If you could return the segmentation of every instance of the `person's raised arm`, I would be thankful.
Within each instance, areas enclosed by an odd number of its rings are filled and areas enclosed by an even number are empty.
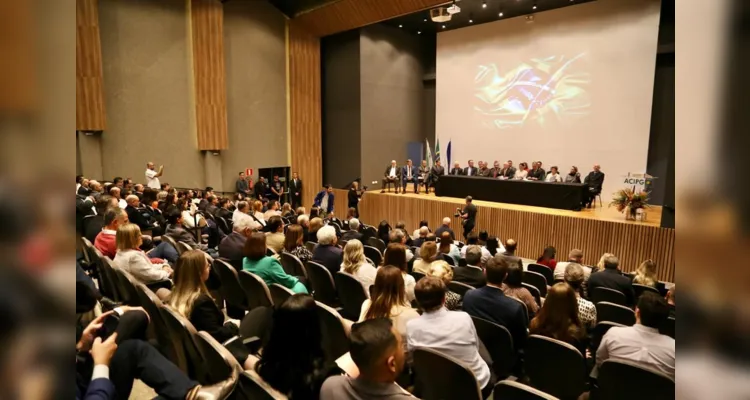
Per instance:
[[[158,173],[157,172],[156,177],[159,177],[163,175],[163,171],[164,167],[163,165],[160,165]]]

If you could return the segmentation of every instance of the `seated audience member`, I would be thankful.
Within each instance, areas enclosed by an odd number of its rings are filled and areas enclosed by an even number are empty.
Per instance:
[[[230,210],[231,203],[230,199],[224,197],[219,200],[218,206],[220,206],[216,212],[216,217],[224,219],[228,221],[232,220],[232,213]],[[246,213],[249,209],[249,206],[246,205]]]
[[[405,336],[407,332],[406,328],[408,321],[418,318],[420,316],[415,309],[412,309],[407,298],[405,288],[403,276],[399,268],[391,265],[387,265],[377,269],[376,278],[371,290],[371,297],[363,302],[359,319],[360,322],[371,319],[382,318],[389,318],[393,323],[395,329],[400,335]]]
[[[563,180],[562,176],[559,174],[558,167],[556,166],[552,166],[547,174],[545,178],[545,182],[556,183],[562,182]]]
[[[132,275],[135,279],[152,289],[162,300],[169,294],[159,289],[163,288],[168,289],[172,286],[168,281],[173,271],[167,264],[153,264],[146,254],[140,248],[142,241],[140,229],[134,224],[124,224],[119,227],[116,235],[117,253],[113,261],[116,266]]]
[[[185,227],[190,229],[198,227],[205,227],[207,224],[205,219],[198,212],[197,206],[184,200],[178,200],[177,206],[180,210],[182,214],[182,223]]]
[[[628,327],[612,327],[604,336],[596,354],[596,366],[592,374],[593,378],[598,375],[598,369],[604,361],[611,359],[629,361],[645,367],[664,373],[674,379],[675,375],[675,340],[668,336],[659,334],[659,329],[669,316],[669,308],[666,301],[654,292],[644,292],[639,298],[635,309],[636,319],[636,325]]]
[[[505,252],[505,248],[499,242],[498,238],[494,236],[490,236],[487,241],[487,244],[485,245],[485,249],[489,252],[491,257],[494,257],[496,254]]]
[[[440,241],[438,249],[439,253],[446,254],[451,257],[452,257],[454,261],[454,265],[458,265],[461,257],[458,247],[454,244],[448,232],[443,232],[440,237]]]
[[[317,233],[324,225],[323,219],[318,217],[310,219],[308,234],[307,241],[311,242],[318,243]],[[335,228],[334,231],[335,234]]]
[[[145,217],[141,213],[138,209],[140,205],[140,201],[137,195],[129,195],[126,199],[127,206],[126,206],[125,210],[128,216],[129,221],[139,226],[142,231],[147,230],[152,230],[155,226],[147,221]]]
[[[588,290],[591,295],[598,286],[617,290],[625,294],[627,305],[633,305],[635,298],[631,280],[620,272],[619,267],[619,259],[614,256],[609,256],[604,259],[604,269],[591,275],[588,282]]]
[[[284,243],[284,250],[300,259],[303,264],[313,259],[313,254],[306,248],[303,241],[304,239],[304,235],[303,228],[297,224],[288,225]]]
[[[311,220],[312,219],[316,218],[320,218],[322,219],[320,211],[320,208],[317,206],[313,206],[312,208],[311,206],[311,211],[309,215]]]
[[[514,297],[518,299],[526,305],[529,314],[529,318],[533,318],[539,310],[539,306],[530,291],[522,285],[523,268],[515,263],[509,263],[505,282],[502,286],[503,292],[506,296]]]
[[[610,253],[603,253],[598,262],[597,265],[592,268],[592,273],[604,270],[605,268],[605,260],[609,257],[614,257],[614,254]]]
[[[239,219],[246,218],[253,220],[255,222],[251,215],[251,206],[249,202],[243,201],[238,201],[232,214],[232,224],[236,224]]]
[[[346,241],[353,240],[357,240],[362,241],[362,234],[359,232],[360,224],[359,220],[356,218],[351,218],[348,222],[348,226],[349,230],[343,232],[341,239]]]
[[[193,399],[202,398],[203,394],[199,394],[201,387],[197,382],[193,381],[175,365],[164,357],[158,350],[145,341],[145,334],[149,318],[143,309],[122,306],[119,310],[104,313],[95,319],[84,329],[76,332],[76,400],[111,399],[131,399],[131,392],[135,379],[139,379],[158,394],[159,398],[172,399]],[[117,331],[104,341],[97,334],[104,322],[113,313],[121,314]]]
[[[581,183],[580,174],[577,167],[576,166],[572,166],[570,171],[569,172],[564,178],[564,182],[567,183]]]
[[[275,200],[270,200],[268,203],[268,208],[266,212],[265,212],[263,216],[265,221],[270,221],[271,217],[276,216],[281,216],[281,211],[279,211],[280,205],[279,207],[279,202]]]
[[[289,203],[285,203],[282,205],[281,212],[281,216],[285,218],[287,218],[293,215],[294,215],[291,204]]]
[[[109,194],[118,201],[118,206],[124,210],[127,205],[127,204],[125,200],[121,197],[121,188],[114,186],[109,189]]]
[[[466,245],[460,249],[460,258],[466,258],[466,252],[470,246],[474,245],[479,247],[482,254],[482,263],[486,263],[492,256],[488,250],[479,243],[479,239],[476,233],[472,232],[466,239]]]
[[[215,195],[211,195],[206,198],[208,203],[205,208],[205,212],[213,216],[217,216],[217,213],[219,209],[219,199]]]
[[[415,299],[414,294],[414,289],[416,282],[413,276],[408,274],[408,264],[406,260],[406,249],[403,245],[395,243],[390,243],[386,249],[382,265],[388,265],[395,266],[401,270],[405,285],[407,298],[409,302],[413,301]]]
[[[466,267],[458,266],[454,268],[454,275],[453,279],[458,282],[464,283],[476,288],[480,288],[486,285],[486,280],[483,268],[485,264],[482,260],[482,253],[479,247],[475,245],[464,247],[468,247],[465,257],[467,263]]]
[[[428,226],[429,224],[427,220],[421,220],[418,228],[414,230],[411,236],[414,240],[421,236],[421,228],[426,227],[427,227],[427,233],[430,233],[431,231]],[[414,246],[417,247],[421,247],[415,244]]]
[[[414,256],[414,255],[406,243],[408,237],[402,229],[396,228],[391,231],[389,235],[389,242],[387,243],[392,243],[404,245],[405,249],[407,264]]]
[[[298,207],[295,209],[295,213],[297,216],[306,215],[306,208],[304,207]]]
[[[656,269],[656,264],[653,260],[649,259],[644,261],[639,265],[637,269],[634,277],[632,283],[653,287],[655,288],[658,281]]]
[[[303,242],[307,242],[308,241],[310,224],[309,216],[308,216],[304,214],[301,214],[296,217],[296,220],[297,224],[301,226],[303,230],[303,238],[304,236]]]
[[[536,264],[543,265],[549,268],[553,271],[555,270],[557,263],[555,259],[556,253],[556,249],[551,246],[547,246],[544,250],[542,255],[538,258]]]
[[[264,226],[266,225],[266,221],[265,216],[263,212],[263,201],[257,200],[252,203],[252,210],[248,213],[255,218],[257,222]]]
[[[405,225],[406,225],[404,221],[400,221],[396,224],[395,228],[401,230],[406,240],[404,244],[408,247],[412,247],[413,246],[413,242],[412,238],[408,234]]]
[[[233,232],[222,239],[218,247],[218,251],[219,257],[228,259],[232,265],[240,265],[244,256],[244,248],[246,240],[259,226],[257,223],[248,218],[241,218],[233,226]]]
[[[235,336],[239,336],[239,326],[231,321],[225,321],[225,317],[211,296],[205,284],[209,277],[211,267],[207,258],[204,253],[198,250],[191,250],[180,255],[175,268],[174,286],[168,303],[170,307],[189,320],[197,331],[205,331],[220,343],[224,343]],[[251,365],[248,361],[249,352],[242,346],[233,346],[227,348],[240,364],[246,369],[250,369]]]
[[[676,306],[675,302],[676,288],[676,284],[673,284],[668,291],[666,296],[665,298],[667,302],[669,309],[669,317],[675,318],[676,316]]]
[[[343,250],[343,261],[341,265],[341,270],[352,275],[363,285],[366,293],[369,293],[370,287],[374,284],[377,272],[376,268],[367,262],[364,253],[362,244],[358,239],[349,240]]]
[[[596,325],[597,319],[596,307],[592,302],[581,297],[584,280],[584,268],[579,264],[571,262],[567,264],[564,277],[564,281],[575,291],[578,301],[578,312],[579,318],[584,327],[592,328]]]
[[[266,243],[268,248],[272,250],[277,254],[281,253],[284,248],[285,235],[284,232],[284,223],[281,217],[276,215],[268,219],[267,228],[268,228],[267,237]]]
[[[317,239],[318,244],[313,253],[313,261],[320,263],[330,271],[331,276],[335,276],[336,272],[340,271],[340,267],[343,259],[343,253],[342,249],[336,246],[337,242],[336,232],[334,228],[330,226],[324,226],[317,231]]]
[[[536,317],[531,322],[529,328],[530,334],[541,335],[562,341],[572,345],[580,351],[581,355],[585,357],[588,340],[586,340],[586,331],[579,319],[578,304],[574,290],[565,283],[559,283],[552,286],[549,290],[543,306]]]
[[[439,238],[441,237],[443,232],[447,232],[449,233],[452,240],[455,240],[455,235],[454,231],[450,228],[451,220],[449,217],[445,217],[444,219],[443,217],[442,225],[438,228],[436,229],[435,233],[435,237]]]
[[[391,227],[387,221],[383,220],[378,226],[377,233],[377,237],[382,240],[385,244],[389,243],[389,236],[391,229]]]
[[[519,180],[523,180],[527,178],[528,174],[528,164],[525,162],[520,162],[519,167],[516,171],[514,176],[513,179]]]
[[[94,243],[98,234],[100,233],[106,224],[104,220],[107,209],[112,208],[119,208],[115,199],[108,195],[101,195],[96,201],[94,206],[96,213],[93,217],[86,219],[85,225],[83,227],[83,236],[87,238],[90,242]]]
[[[282,303],[273,315],[273,321],[268,342],[263,349],[262,356],[259,360],[251,355],[251,359],[257,360],[254,370],[263,380],[276,390],[292,399],[319,399],[322,385],[330,375],[340,375],[341,371],[335,365],[334,360],[326,360],[322,346],[321,327],[315,300],[308,294],[295,294]]]
[[[555,281],[562,281],[564,278],[565,271],[567,267],[570,263],[574,263],[579,264],[584,268],[584,275],[585,273],[584,281],[588,281],[588,279],[591,273],[591,268],[583,266],[583,252],[579,249],[572,249],[569,253],[567,261],[557,263],[553,273]]]
[[[449,311],[445,308],[446,296],[446,287],[442,280],[436,277],[428,276],[418,282],[415,289],[417,300],[424,313],[419,317],[407,323],[407,345],[409,353],[421,348],[426,348],[436,350],[460,361],[472,371],[479,384],[484,398],[488,397],[492,390],[494,382],[491,382],[491,374],[487,363],[481,358],[478,348],[478,337],[472,319],[467,313],[459,311]]]
[[[421,273],[425,275],[429,275],[431,270],[432,263],[439,259],[438,256],[438,248],[436,242],[425,242],[421,247],[419,253],[419,259],[415,260],[413,266],[412,270]]]
[[[247,238],[244,249],[243,269],[252,273],[260,277],[269,286],[276,283],[289,289],[296,293],[308,293],[306,287],[297,278],[286,273],[279,262],[275,257],[266,256],[266,237],[264,233],[260,232],[254,232]]]
[[[416,236],[413,240],[413,245],[418,248],[421,248],[423,244],[427,241],[427,236],[430,234],[428,226],[424,226],[414,232],[418,232]]]
[[[507,239],[504,246],[505,250],[502,254],[502,255],[507,256],[511,256],[511,257],[515,256],[515,252],[517,248],[517,242],[513,239],[508,238],[510,239]]]
[[[344,375],[332,376],[325,381],[320,393],[320,400],[356,400],[371,399],[394,400],[412,400],[416,398],[394,382],[403,370],[405,363],[405,356],[403,348],[403,339],[390,320],[386,318],[376,318],[367,320],[353,325],[350,336],[350,354],[359,371],[359,375],[355,378]]]
[[[175,240],[184,242],[192,247],[192,248],[207,251],[208,249],[207,245],[195,242],[195,237],[183,228],[183,214],[178,207],[173,206],[167,209],[166,216],[168,224],[165,234]]]
[[[502,290],[502,284],[506,276],[509,265],[507,258],[498,255],[488,261],[485,271],[487,286],[469,291],[464,295],[463,304],[463,310],[470,315],[484,319],[506,327],[509,331],[513,339],[514,347],[518,350],[524,347],[527,334],[527,326],[526,313],[523,309],[523,304],[506,296]]]
[[[431,266],[430,275],[441,279],[446,286],[453,280],[453,270],[447,262],[441,260],[434,262]],[[446,288],[446,294],[445,307],[451,311],[461,311],[461,303],[462,299],[460,295]]]
[[[99,250],[104,255],[113,260],[117,252],[116,239],[116,234],[119,227],[128,223],[129,223],[129,218],[126,212],[118,207],[108,208],[104,214],[104,227],[96,237],[94,243],[95,248]]]
[[[488,231],[484,230],[483,230],[478,233],[478,242],[477,244],[481,247],[485,247],[489,237]]]
[[[353,219],[358,218],[358,213],[357,208],[353,207],[348,207],[347,212],[345,219],[342,223],[342,229],[347,230],[351,230],[350,226],[349,225],[350,220]],[[353,191],[357,189],[352,188]]]

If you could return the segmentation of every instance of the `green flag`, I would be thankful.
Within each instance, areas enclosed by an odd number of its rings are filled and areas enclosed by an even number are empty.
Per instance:
[[[439,139],[436,139],[435,152],[434,162],[435,161],[440,161],[440,154]]]

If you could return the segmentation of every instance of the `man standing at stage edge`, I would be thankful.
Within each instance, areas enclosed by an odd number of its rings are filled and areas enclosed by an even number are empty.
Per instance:
[[[461,217],[463,220],[463,232],[464,238],[468,237],[469,233],[474,229],[475,225],[477,210],[476,206],[472,202],[472,197],[467,195],[466,200],[466,205],[461,212]]]

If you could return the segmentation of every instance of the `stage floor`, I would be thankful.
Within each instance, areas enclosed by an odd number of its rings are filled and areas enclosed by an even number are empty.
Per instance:
[[[660,225],[662,210],[662,206],[652,206],[647,211],[646,221],[638,221],[626,220],[624,214],[620,213],[614,208],[605,203],[600,207],[597,199],[596,207],[579,211],[575,211],[531,206],[501,203],[478,200],[472,202],[479,207],[488,207],[511,210],[531,212],[552,215],[564,216],[630,224],[659,227]],[[373,190],[367,192],[366,196],[378,195],[381,196],[389,196],[408,197],[444,201],[459,204],[465,204],[464,198],[442,197],[437,197],[432,192],[428,194],[422,192],[415,194],[411,191],[407,190],[406,194],[396,194],[392,191],[381,194],[379,190]]]

